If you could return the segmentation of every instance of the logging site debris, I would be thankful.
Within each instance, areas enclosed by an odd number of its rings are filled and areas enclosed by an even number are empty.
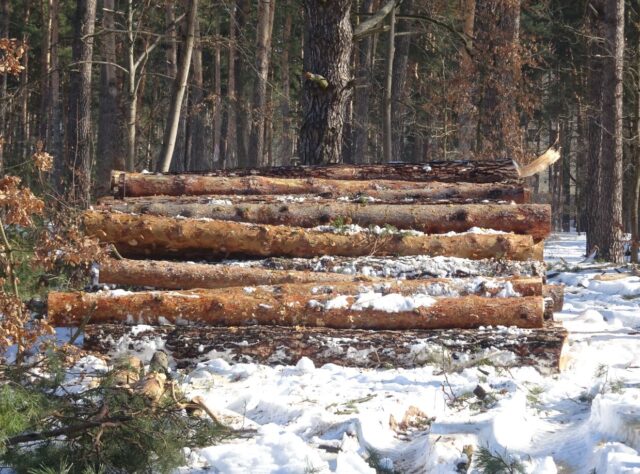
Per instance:
[[[159,353],[166,354],[170,381],[203,406],[229,427],[255,430],[252,436],[185,451],[187,465],[178,472],[342,472],[473,472],[474,456],[498,456],[527,472],[620,472],[629,466],[640,467],[638,417],[640,350],[635,342],[640,279],[626,269],[582,260],[583,237],[573,234],[551,235],[551,206],[530,203],[530,192],[521,175],[527,173],[509,161],[447,162],[414,165],[404,164],[218,170],[204,174],[112,173],[111,195],[83,214],[84,233],[114,247],[114,254],[95,268],[93,285],[88,292],[50,291],[47,304],[48,321],[64,340],[73,328],[82,328],[84,374],[105,371],[112,360],[127,356],[148,365]],[[83,386],[83,380],[68,374],[67,386]]]

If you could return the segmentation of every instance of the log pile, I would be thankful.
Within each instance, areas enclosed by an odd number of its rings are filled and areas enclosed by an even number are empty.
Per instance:
[[[182,365],[213,354],[231,361],[289,365],[305,355],[317,364],[334,363],[364,367],[413,367],[434,362],[436,356],[484,358],[509,352],[513,364],[534,365],[549,372],[559,370],[566,330],[553,322],[553,312],[562,309],[563,288],[544,284],[543,240],[551,231],[549,206],[528,203],[530,194],[511,162],[436,162],[421,164],[265,168],[184,175],[113,172],[111,185],[113,194],[84,215],[84,232],[114,246],[116,258],[101,263],[98,292],[51,292],[47,311],[53,325],[85,326],[85,346],[100,351],[130,350],[151,338],[160,338],[168,352]]]

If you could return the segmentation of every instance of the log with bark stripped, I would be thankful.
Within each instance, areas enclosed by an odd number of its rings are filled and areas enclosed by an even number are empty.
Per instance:
[[[165,174],[165,176],[198,176],[231,177],[258,176],[294,178],[316,178],[346,180],[375,180],[386,179],[423,182],[439,181],[444,182],[459,182],[488,183],[520,179],[512,160],[492,160],[490,161],[435,161],[418,164],[401,163],[362,165],[346,165],[342,164],[315,166],[289,166],[217,170],[187,175],[177,175]],[[121,172],[115,170],[112,175],[116,180]]]
[[[444,255],[475,259],[490,258],[502,258],[514,260],[543,259],[543,242],[535,243],[531,235],[499,234],[415,235],[411,233],[393,232],[376,233],[365,231],[349,234],[284,226],[259,225],[215,220],[181,219],[153,216],[87,211],[83,219],[86,233],[104,242],[114,244],[123,256],[167,256],[198,257],[210,259],[233,256],[247,257],[252,256],[264,257],[269,256],[308,257],[323,255],[354,256],[371,255]]]
[[[449,368],[466,367],[485,359],[499,365],[518,366],[533,366],[546,373],[561,371],[561,354],[568,332],[559,325],[548,323],[542,329],[538,329],[430,330],[378,331],[319,328],[300,328],[260,326],[231,328],[170,326],[150,327],[142,330],[123,325],[89,325],[85,327],[84,348],[104,353],[143,352],[151,343],[157,344],[158,339],[165,342],[164,346],[181,368],[195,365],[199,360],[221,358],[231,363],[259,363],[273,365],[294,365],[303,357],[308,357],[318,366],[329,363],[345,366],[368,368],[412,368],[427,365]]]
[[[500,297],[500,289],[495,297],[461,296],[464,290],[453,287],[445,290],[438,285],[431,286],[419,281],[383,284],[335,283],[322,285],[306,284],[200,290],[125,292],[119,290],[93,293],[73,292],[50,292],[48,298],[48,316],[53,326],[77,325],[90,316],[90,323],[174,324],[180,322],[204,325],[227,326],[265,325],[306,326],[358,329],[421,329],[476,328],[480,326],[515,326],[527,328],[541,327],[543,322],[544,301],[542,296]]]
[[[197,175],[161,175],[113,172],[112,190],[117,197],[133,197],[163,195],[175,196],[190,195],[229,195],[318,194],[327,197],[338,197],[358,195],[365,195],[374,198],[389,200],[409,198],[429,198],[436,199],[465,198],[478,200],[485,199],[497,199],[521,203],[529,201],[530,191],[519,181],[495,183],[469,183],[465,182],[451,183],[434,182],[424,183],[392,180],[358,181],[337,180],[313,178],[281,178],[258,176],[236,177],[221,177]]]
[[[122,285],[132,287],[151,287],[159,289],[211,289],[227,287],[313,283],[338,283],[342,282],[361,283],[392,283],[396,281],[369,277],[362,275],[304,271],[275,270],[239,265],[209,264],[146,260],[109,259],[100,264],[99,283]],[[444,278],[431,278],[424,280],[410,280],[405,282],[408,287],[427,285],[442,285],[444,292],[449,288],[466,288],[465,294],[484,294],[483,282],[498,289],[506,282],[510,282],[515,291],[526,296],[543,295],[542,279],[538,277],[525,277],[487,278],[477,277],[452,279]]]
[[[501,231],[532,235],[537,240],[543,239],[551,233],[551,209],[549,205],[532,204],[510,205],[473,204],[467,205],[361,204],[341,202],[323,203],[276,203],[272,204],[244,203],[235,205],[221,201],[214,204],[191,204],[153,203],[137,205],[131,203],[111,205],[109,210],[170,217],[207,218],[212,219],[275,225],[286,225],[309,228],[338,221],[345,224],[356,224],[364,227],[373,226],[391,226],[401,229],[411,229],[430,234],[437,234],[451,232],[464,232],[474,227],[489,228]]]

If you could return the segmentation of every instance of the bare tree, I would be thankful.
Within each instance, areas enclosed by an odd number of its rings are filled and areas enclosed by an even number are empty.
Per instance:
[[[4,167],[4,143],[6,139],[5,132],[6,127],[7,107],[8,98],[7,93],[7,88],[8,74],[2,74],[0,81],[0,174],[3,173]],[[1,0],[0,5],[1,18],[0,21],[0,37],[9,37],[9,20],[10,16],[9,9],[9,4],[8,0]]]
[[[393,70],[395,50],[395,37],[396,9],[394,5],[389,16],[389,30],[388,49],[386,61],[385,87],[384,90],[384,101],[383,140],[384,160],[386,163],[393,161],[392,120],[392,104]]]
[[[169,171],[173,154],[180,118],[180,109],[181,109],[188,78],[195,37],[195,26],[197,19],[197,6],[198,0],[189,0],[187,23],[187,32],[185,45],[178,74],[175,79],[168,119],[165,129],[162,148],[159,161],[160,164],[159,169],[164,172]]]

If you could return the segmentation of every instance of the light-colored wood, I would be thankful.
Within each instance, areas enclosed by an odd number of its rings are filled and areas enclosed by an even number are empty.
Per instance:
[[[196,257],[212,259],[234,256],[242,257],[251,256],[264,257],[268,256],[309,257],[325,255],[348,256],[379,255],[408,255],[453,256],[473,259],[500,258],[515,260],[543,260],[543,247],[541,242],[536,244],[531,236],[511,234],[414,235],[395,232],[377,234],[370,232],[359,232],[352,235],[284,226],[259,225],[215,220],[181,219],[153,216],[87,211],[83,217],[84,227],[87,234],[104,242],[114,244],[123,256],[167,256]]]

